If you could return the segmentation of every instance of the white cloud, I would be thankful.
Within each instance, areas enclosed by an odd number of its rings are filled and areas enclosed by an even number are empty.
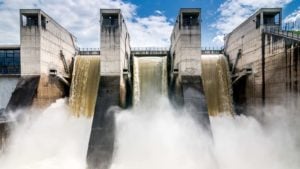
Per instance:
[[[285,18],[284,21],[284,23],[295,23],[300,24],[300,7],[297,7],[299,8]]]
[[[142,18],[138,17],[134,19],[127,22],[128,27],[131,37],[131,45],[135,47],[149,46],[151,47],[155,46],[168,47],[170,43],[169,41],[171,33],[171,32],[173,28],[172,24],[167,19],[164,15],[159,15],[155,14],[145,18]]]
[[[222,35],[218,35],[216,36],[212,39],[212,42],[217,46],[222,46],[224,43],[224,36]]]
[[[223,3],[222,3],[218,9],[219,15],[219,17],[216,22],[212,24],[213,27],[217,29],[217,34],[216,36],[227,34],[240,24],[258,9],[261,8],[265,7],[269,8],[276,7],[283,7],[287,4],[291,2],[293,0],[227,0]]]
[[[121,8],[131,35],[132,45],[147,46],[168,45],[172,27],[170,23],[161,11],[156,11],[155,14],[148,17],[138,17],[136,13],[137,5],[121,0],[79,0],[75,1],[71,0],[53,0],[49,1],[45,0],[4,0],[2,4],[0,2],[0,14],[1,18],[0,23],[0,44],[19,43],[19,8],[40,8],[53,18],[77,37],[80,47],[99,47],[99,28],[99,8]]]

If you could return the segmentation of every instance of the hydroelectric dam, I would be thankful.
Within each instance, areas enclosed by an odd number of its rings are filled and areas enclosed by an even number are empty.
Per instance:
[[[181,8],[179,12],[171,35],[169,48],[152,47],[146,48],[136,48],[130,46],[130,39],[125,20],[120,9],[100,9],[100,49],[81,49],[77,46],[76,37],[43,11],[39,9],[20,9],[20,45],[8,45],[0,46],[0,147],[4,157],[9,146],[10,138],[14,138],[11,131],[15,123],[23,120],[26,113],[32,114],[38,110],[45,110],[58,99],[65,98],[71,115],[77,118],[83,117],[92,120],[90,128],[86,157],[87,169],[103,169],[114,168],[112,164],[117,150],[121,150],[120,146],[116,146],[119,120],[116,116],[124,111],[135,109],[141,109],[151,112],[165,102],[160,98],[167,98],[171,108],[192,118],[195,123],[208,132],[210,137],[217,137],[211,127],[212,118],[217,117],[233,118],[242,114],[258,117],[264,115],[263,108],[269,105],[283,103],[287,105],[299,106],[300,68],[299,49],[300,35],[291,31],[282,29],[282,8],[263,8],[257,11],[225,37],[224,49],[218,50],[201,48],[201,8]],[[260,114],[252,114],[259,107]]]

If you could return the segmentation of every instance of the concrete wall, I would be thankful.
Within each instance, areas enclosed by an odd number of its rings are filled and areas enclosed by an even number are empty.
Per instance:
[[[44,12],[38,9],[22,9],[20,10],[21,48],[21,75],[33,75],[48,74],[50,69],[56,69],[58,73],[63,75],[67,75],[64,69],[64,66],[61,58],[61,54],[64,56],[68,65],[71,63],[71,59],[75,56],[76,50],[75,41],[75,37]],[[37,15],[39,19],[37,26],[29,26],[24,23],[24,17],[29,15]],[[42,26],[41,19],[43,17],[45,17],[45,27]]]
[[[112,9],[110,10],[100,10],[100,18],[101,25],[100,29],[101,33],[100,41],[101,47],[100,45],[101,57],[101,75],[107,75],[111,76],[116,75],[120,75],[120,71],[121,71],[120,67],[121,63],[120,56],[120,41],[121,31],[120,22],[119,18],[121,17],[121,11],[118,9]],[[117,20],[114,20],[114,25],[105,25],[104,21],[103,14],[108,14],[106,15],[113,14],[118,16]]]
[[[121,13],[120,9],[100,9],[101,25],[101,33],[100,37],[101,43],[100,49],[101,53],[101,75],[105,75],[112,76],[118,75],[122,76],[123,68],[128,69],[128,61],[130,54],[130,39],[125,22]],[[108,15],[117,16],[116,20],[114,25],[106,25],[108,19],[103,17]]]
[[[237,71],[242,69],[246,66],[247,67],[252,67],[255,72],[255,67],[253,67],[253,63],[261,58],[262,50],[262,37],[261,35],[265,27],[271,25],[264,25],[263,20],[264,15],[271,13],[279,13],[281,18],[281,8],[262,8],[246,20],[225,37],[225,52],[229,57],[230,63],[234,64],[240,49],[241,51],[241,57],[238,61],[236,67]],[[259,15],[262,19],[258,22],[260,22],[258,28],[256,21]],[[274,26],[275,27],[280,28],[280,25]]]
[[[126,82],[123,76],[123,69],[129,70],[130,45],[130,39],[125,22],[120,9],[101,9],[100,11],[101,33],[100,37],[101,43],[100,52],[101,50],[101,76],[120,76],[119,86],[120,84],[120,104],[125,107],[126,97],[126,93],[127,89]]]
[[[41,28],[41,73],[49,74],[48,73],[50,68],[51,69],[56,69],[59,74],[67,76],[69,74],[65,71],[64,66],[61,58],[61,54],[65,56],[64,57],[68,66],[71,64],[72,58],[76,55],[75,37],[58,24],[52,19],[50,17],[46,17],[48,22],[46,26],[46,29]]]
[[[201,48],[201,10],[199,9],[189,8],[191,9],[181,9],[179,14],[171,36],[171,49],[170,53],[173,61],[173,70],[178,69],[180,75],[200,75],[200,70],[201,70],[200,66]],[[193,18],[198,21],[198,25],[185,26],[183,18],[184,14],[194,14],[199,18]]]
[[[13,91],[14,91],[18,81],[19,77],[0,76],[0,105],[0,109],[5,109],[8,103]]]
[[[49,69],[55,69],[61,76],[69,77],[70,74],[69,69],[72,59],[76,53],[76,38],[43,11],[39,9],[20,9],[20,17],[21,61],[21,76],[34,75],[40,75],[40,79],[36,98],[34,101],[34,106],[39,107],[43,107],[47,106],[58,98],[65,96],[65,86],[56,78],[49,76]],[[37,17],[36,22],[32,17]],[[27,19],[31,17],[31,19]]]
[[[237,60],[235,75],[239,75],[237,74],[246,68],[252,68],[252,74],[249,75],[242,78],[233,85],[235,100],[238,106],[249,108],[253,106],[258,106],[270,104],[279,104],[288,101],[289,99],[294,100],[294,97],[289,97],[292,95],[299,95],[299,74],[298,72],[300,68],[299,63],[299,45],[283,38],[268,35],[263,33],[263,30],[269,25],[262,25],[257,28],[255,20],[257,15],[267,14],[271,12],[280,12],[279,16],[281,17],[281,9],[276,8],[274,9],[262,9],[258,11],[228,35],[225,40],[225,51],[232,66],[235,62],[240,48],[241,50],[240,59]],[[277,29],[280,29],[280,25],[276,25]]]
[[[31,26],[32,27],[22,27],[21,25],[20,34],[21,34],[20,41],[21,43],[20,50],[21,56],[20,54],[21,68],[21,74],[24,75],[39,75],[41,71],[41,66],[40,49],[41,43],[40,28]]]

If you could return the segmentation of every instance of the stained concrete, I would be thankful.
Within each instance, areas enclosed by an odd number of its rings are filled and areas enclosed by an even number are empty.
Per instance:
[[[5,109],[13,92],[14,91],[19,79],[19,76],[0,76],[0,99],[1,97],[0,104],[0,109]]]
[[[88,169],[108,169],[111,164],[114,150],[115,136],[115,114],[116,109],[120,104],[120,76],[102,76],[100,80],[97,102],[96,101],[95,114],[93,120],[92,128],[89,143],[87,155],[87,159]]]
[[[37,93],[34,99],[34,106],[40,108],[44,108],[48,106],[57,99],[65,96],[68,91],[58,78],[54,78],[48,75],[51,69],[53,71],[61,77],[70,77],[70,68],[77,49],[76,42],[76,37],[69,32],[43,11],[39,9],[20,9],[20,24],[21,58],[21,73],[22,77],[34,75],[40,76]],[[25,19],[28,17],[32,17],[36,17],[35,22]]]
[[[26,108],[32,105],[35,96],[36,96],[38,84],[39,84],[39,76],[25,76],[27,77],[22,77],[20,78],[16,87],[12,95],[6,108],[6,112],[15,111],[18,109],[25,108]]]
[[[199,76],[201,72],[200,62],[201,52],[201,8],[182,8],[179,13],[176,24],[174,26],[173,31],[171,35],[171,43],[170,54],[172,59],[173,71],[174,69],[178,70],[179,76],[184,75],[192,75]],[[186,15],[189,18],[185,18]],[[192,17],[190,22],[190,17]]]
[[[243,77],[233,85],[234,100],[238,113],[244,112],[249,112],[253,111],[252,107],[270,105],[276,105],[284,103],[298,102],[299,95],[299,68],[299,42],[276,36],[264,33],[264,29],[276,29],[281,30],[282,14],[282,9],[278,8],[262,8],[255,13],[225,37],[225,52],[228,57],[230,63],[232,66],[236,62],[234,76],[246,69],[250,68],[252,70],[252,74]],[[272,24],[267,24],[263,19],[257,20],[260,18],[277,15],[277,21],[271,19]],[[241,54],[238,60],[237,57],[240,50]]]

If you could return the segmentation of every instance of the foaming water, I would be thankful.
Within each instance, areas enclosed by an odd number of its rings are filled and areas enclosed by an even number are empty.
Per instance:
[[[18,124],[15,125],[11,136],[7,144],[6,151],[0,157],[0,168],[3,169],[86,169],[86,154],[91,125],[91,120],[84,117],[78,118],[73,116],[69,111],[69,109],[65,102],[62,98],[52,105],[43,112],[39,112],[26,116],[24,120]]]
[[[271,107],[261,119],[262,123],[251,117],[241,116],[230,117],[226,116],[211,117],[211,133],[201,128],[188,112],[173,109],[166,98],[157,99],[154,106],[150,107],[138,106],[133,109],[119,112],[116,116],[117,132],[116,148],[111,169],[228,169],[300,169],[300,135],[298,131],[300,127],[300,116],[297,110],[293,111],[281,106]],[[10,138],[5,152],[0,158],[0,169],[85,169],[86,154],[91,124],[91,119],[83,118],[77,118],[71,115],[64,100],[59,100],[45,111],[29,116],[21,123],[16,125]]]
[[[217,116],[211,118],[211,128],[213,137],[205,130],[200,127],[186,112],[182,111],[178,112],[172,108],[166,99],[161,99],[151,108],[138,107],[131,110],[120,112],[117,116],[117,137],[116,150],[113,163],[111,169],[213,169],[273,169],[296,169],[300,168],[300,154],[299,135],[297,132],[300,126],[299,112],[294,114],[288,111],[281,112],[285,109],[275,109],[270,112],[264,118],[265,123],[263,125],[252,117],[240,116],[233,117],[225,116]]]

